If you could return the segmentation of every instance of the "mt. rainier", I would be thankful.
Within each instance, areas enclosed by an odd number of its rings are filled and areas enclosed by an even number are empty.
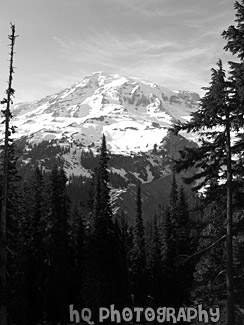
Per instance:
[[[85,201],[87,193],[87,178],[91,177],[93,171],[97,163],[97,154],[101,145],[101,136],[105,134],[110,157],[109,165],[111,186],[111,193],[114,211],[123,210],[130,216],[134,215],[135,184],[141,181],[145,214],[150,215],[157,205],[163,201],[167,202],[171,181],[172,157],[177,157],[178,153],[185,146],[194,145],[190,137],[176,136],[168,132],[168,127],[176,120],[187,121],[191,112],[197,108],[199,97],[196,93],[182,91],[174,92],[150,82],[101,72],[95,72],[70,88],[31,103],[22,103],[12,106],[13,125],[17,126],[15,143],[21,155],[17,163],[23,177],[28,177],[33,169],[38,166],[48,171],[55,165],[63,166],[70,180],[71,192],[77,193],[77,203],[80,199],[81,191]]]
[[[25,135],[31,144],[39,143],[44,140],[54,140],[58,143],[69,144],[73,143],[80,147],[99,147],[102,132],[106,135],[108,148],[111,152],[124,154],[144,152],[153,149],[155,144],[159,145],[163,138],[167,133],[167,128],[175,119],[186,120],[192,111],[197,108],[198,94],[183,91],[174,92],[152,83],[134,78],[123,77],[116,74],[107,74],[100,71],[92,74],[70,88],[31,103],[16,104],[12,110],[14,117],[14,124],[18,127],[17,132],[18,139]]]

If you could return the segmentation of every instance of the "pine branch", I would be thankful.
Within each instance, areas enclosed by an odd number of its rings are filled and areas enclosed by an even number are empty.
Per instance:
[[[183,261],[178,264],[183,264],[192,258],[199,255],[200,254],[210,249],[216,245],[218,243],[225,238],[226,238],[226,234],[225,234],[216,241],[210,245],[193,254],[189,256]],[[184,255],[180,255],[182,256],[177,256],[180,257],[184,257]]]

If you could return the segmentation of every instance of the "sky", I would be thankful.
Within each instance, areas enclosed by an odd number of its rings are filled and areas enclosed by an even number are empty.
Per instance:
[[[211,68],[215,67],[217,61],[220,57],[228,70],[227,61],[236,59],[222,49],[227,42],[221,37],[221,33],[234,23],[235,15],[234,6],[234,0],[0,0],[0,99],[4,98],[7,87],[9,58],[8,35],[11,31],[10,23],[15,24],[17,35],[14,60],[15,71],[13,85],[16,92],[14,103],[22,101],[34,101],[69,87],[78,82],[84,77],[96,71],[102,71],[140,78],[156,83],[172,90],[188,90],[203,94],[202,87],[208,86],[211,74]]]

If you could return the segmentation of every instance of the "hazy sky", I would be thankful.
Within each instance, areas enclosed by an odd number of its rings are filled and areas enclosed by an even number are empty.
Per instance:
[[[16,68],[13,85],[16,91],[16,97],[15,102],[34,100],[56,92],[77,82],[90,73],[97,71],[104,71],[142,78],[159,84],[173,90],[183,89],[200,92],[201,88],[208,85],[210,78],[210,69],[214,67],[219,57],[225,62],[232,57],[222,50],[226,42],[220,36],[223,30],[234,24],[235,12],[233,8],[234,0],[0,0],[0,100],[4,96],[4,92],[7,87],[8,71],[8,35],[10,31],[10,22],[15,23],[18,36],[15,48],[16,54],[14,59]]]

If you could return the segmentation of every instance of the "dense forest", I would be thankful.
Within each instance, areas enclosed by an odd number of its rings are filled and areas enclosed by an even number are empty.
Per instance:
[[[210,83],[199,103],[199,109],[193,113],[191,121],[186,123],[175,123],[170,132],[178,133],[184,131],[196,133],[199,137],[200,147],[185,148],[173,165],[171,187],[169,191],[169,203],[162,202],[155,210],[153,219],[146,223],[143,208],[143,198],[140,182],[136,185],[134,224],[130,224],[126,213],[113,214],[110,197],[111,187],[108,170],[110,159],[104,134],[99,154],[94,161],[92,179],[81,178],[88,193],[75,193],[75,201],[63,166],[54,165],[48,173],[38,167],[26,178],[21,177],[17,165],[17,157],[12,136],[16,129],[8,123],[12,120],[10,106],[14,93],[12,86],[14,29],[12,24],[10,74],[7,96],[1,103],[6,107],[2,112],[4,116],[5,130],[0,179],[1,230],[0,235],[0,324],[70,324],[70,306],[79,311],[88,307],[92,313],[92,321],[99,323],[99,308],[114,305],[120,312],[126,307],[151,308],[156,311],[161,307],[171,307],[178,311],[183,307],[194,307],[201,305],[207,310],[215,307],[221,309],[218,324],[242,324],[244,317],[244,230],[243,200],[244,110],[244,0],[235,3],[236,17],[235,26],[230,26],[222,35],[226,42],[225,50],[237,57],[237,62],[229,62],[229,70],[227,74],[220,59],[212,70]],[[182,186],[177,185],[176,174],[194,167],[194,175],[185,179],[195,192],[194,200],[189,198]],[[143,313],[140,323],[150,323]],[[184,316],[179,316],[177,323],[185,323]],[[171,324],[174,320],[173,316],[163,322]],[[209,318],[207,323],[217,323]],[[107,319],[104,324],[112,324]],[[85,323],[93,323],[86,319]]]
[[[60,321],[65,324],[69,322],[69,305],[73,303],[76,309],[81,310],[84,306],[93,310],[94,320],[99,307],[114,305],[120,310],[126,306],[157,307],[162,306],[179,307],[195,300],[193,287],[194,267],[199,258],[187,258],[196,251],[201,227],[199,223],[202,213],[199,206],[201,200],[196,200],[194,213],[190,211],[183,188],[178,188],[174,173],[172,177],[172,186],[169,206],[158,207],[153,220],[145,226],[143,222],[143,200],[140,183],[138,184],[135,199],[134,227],[128,225],[126,214],[113,215],[110,203],[110,191],[108,167],[109,161],[105,137],[103,137],[100,156],[92,178],[89,182],[89,199],[84,203],[81,196],[79,205],[73,205],[67,193],[68,182],[64,170],[60,167],[55,166],[50,173],[42,173],[38,167],[29,179],[24,180],[19,177],[14,158],[9,160],[9,199],[12,204],[8,204],[8,312],[12,323],[35,324],[42,322],[56,323]]]

